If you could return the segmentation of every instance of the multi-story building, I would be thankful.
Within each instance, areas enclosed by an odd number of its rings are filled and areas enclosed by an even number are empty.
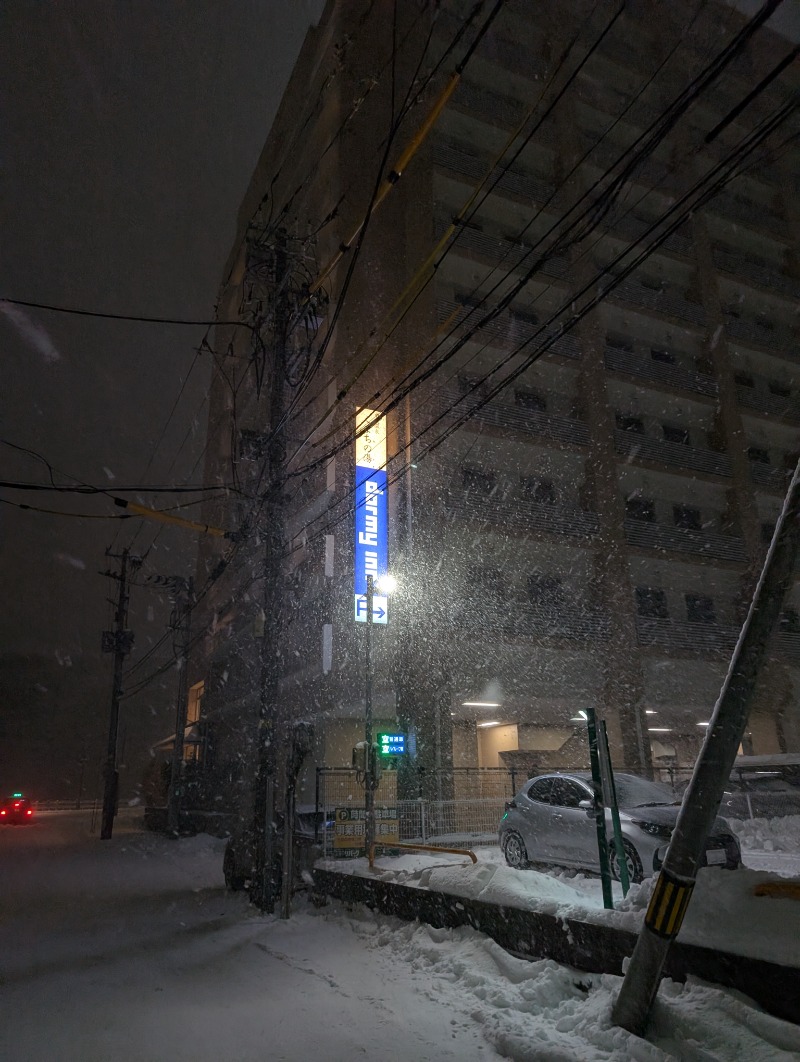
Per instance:
[[[236,481],[243,494],[207,505],[207,522],[246,530],[238,543],[204,543],[197,577],[209,630],[194,678],[206,680],[202,712],[214,775],[236,782],[245,745],[257,726],[264,665],[258,649],[265,622],[279,670],[275,708],[281,720],[314,718],[318,764],[344,764],[364,731],[365,626],[353,621],[354,418],[363,407],[387,414],[390,568],[400,582],[387,625],[372,628],[375,726],[408,735],[411,766],[563,766],[586,762],[585,708],[592,704],[607,721],[615,761],[637,769],[692,765],[721,684],[800,446],[800,360],[796,116],[759,139],[798,87],[791,65],[754,93],[792,46],[725,3],[653,5],[509,0],[499,8],[460,0],[428,5],[332,1],[309,35],[246,196],[221,293],[219,321],[241,320],[255,329],[217,326],[207,465],[209,483]],[[800,595],[794,587],[772,639],[746,741],[753,752],[800,749]],[[276,557],[275,534],[281,538],[280,593],[263,581]],[[458,82],[428,130],[424,122],[451,79]],[[408,146],[403,174],[392,171]]]

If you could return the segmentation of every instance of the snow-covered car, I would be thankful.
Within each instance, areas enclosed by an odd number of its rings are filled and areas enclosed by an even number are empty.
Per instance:
[[[590,772],[544,774],[528,780],[512,800],[508,802],[499,829],[500,843],[508,865],[521,868],[532,862],[560,865],[599,872],[594,791]],[[680,805],[671,789],[664,785],[631,774],[619,773],[614,776],[626,862],[630,880],[638,882],[658,871],[663,861],[677,818]],[[739,866],[741,859],[739,843],[725,820],[717,818],[707,839],[702,865],[715,865],[732,869]],[[611,868],[615,877],[619,877],[617,854],[615,850],[610,811],[605,811]]]
[[[20,794],[16,794],[0,801],[0,823],[15,824],[27,824],[33,821],[34,812],[31,802]]]

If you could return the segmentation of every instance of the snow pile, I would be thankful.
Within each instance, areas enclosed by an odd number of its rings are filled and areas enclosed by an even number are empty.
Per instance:
[[[582,973],[548,960],[533,962],[514,958],[487,937],[468,927],[451,930],[404,924],[365,912],[359,916],[360,934],[368,946],[389,948],[395,960],[412,969],[417,990],[429,998],[437,998],[451,1013],[450,1026],[461,1031],[466,1023],[480,1023],[485,1039],[502,1057],[518,1062],[567,1062],[611,1059],[653,1062],[670,1059],[692,1062],[748,1058],[748,1062],[789,1062],[800,1049],[800,1029],[763,1013],[746,997],[693,981],[685,985],[663,981],[644,1041],[611,1024],[610,1011],[622,978]]]
[[[737,821],[734,826],[734,830],[744,850],[789,852],[796,853],[800,852],[800,814],[776,818],[759,818]]]
[[[502,905],[565,919],[595,922],[638,933],[656,880],[652,878],[632,887],[624,900],[618,882],[613,885],[615,911],[604,910],[600,878],[567,871],[546,873],[530,868],[519,870],[507,866],[499,848],[480,849],[476,865],[453,856],[423,854],[378,857],[374,871],[370,871],[365,859],[330,861],[319,865],[329,869],[426,889],[468,899]],[[679,941],[791,966],[800,966],[800,903],[792,899],[754,896],[754,887],[763,882],[787,880],[774,873],[743,868],[733,871],[717,868],[701,869]]]

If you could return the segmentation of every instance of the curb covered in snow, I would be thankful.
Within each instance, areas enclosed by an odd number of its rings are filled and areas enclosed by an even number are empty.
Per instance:
[[[419,920],[439,929],[468,925],[484,933],[513,954],[530,959],[548,958],[590,972],[622,975],[624,960],[632,953],[637,935],[619,928],[515,908],[380,880],[316,868],[313,872],[315,892],[349,902],[358,902],[408,921]],[[774,1016],[800,1024],[800,969],[689,944],[675,943],[671,948],[664,976],[681,983],[691,976],[744,992]]]

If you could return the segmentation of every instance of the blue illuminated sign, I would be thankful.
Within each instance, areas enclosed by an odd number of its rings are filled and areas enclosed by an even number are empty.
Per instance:
[[[386,471],[356,465],[355,518],[355,573],[354,584],[356,621],[366,622],[366,610],[367,576],[372,575],[375,582],[387,572],[388,508]],[[373,601],[373,623],[387,623],[387,598],[375,594]]]

